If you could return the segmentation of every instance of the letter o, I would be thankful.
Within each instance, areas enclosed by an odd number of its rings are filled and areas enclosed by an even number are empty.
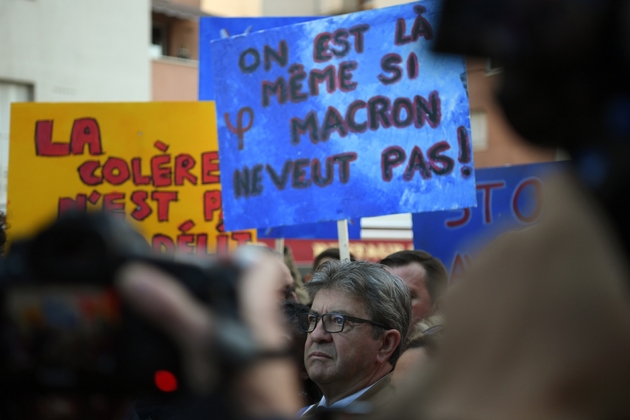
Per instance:
[[[257,70],[260,65],[261,61],[259,52],[254,48],[248,48],[240,54],[239,61],[239,67],[244,74],[252,73]],[[253,57],[253,61],[251,64],[247,65],[247,56],[250,55]]]
[[[392,110],[392,117],[394,124],[397,128],[401,128],[408,127],[413,122],[414,116],[413,109],[413,105],[408,98],[397,98],[394,102]],[[404,109],[406,115],[404,119],[401,118],[402,110]]]
[[[109,183],[113,185],[119,185],[123,183],[129,179],[130,175],[129,167],[124,159],[114,157],[110,157],[105,163],[102,170],[103,176],[105,180]]]
[[[512,198],[512,207],[514,215],[516,216],[518,220],[524,223],[532,223],[538,219],[542,210],[542,182],[536,178],[530,178],[521,182],[516,188]],[[531,215],[524,215],[519,207],[519,197],[528,186],[533,186],[535,189],[535,208]]]

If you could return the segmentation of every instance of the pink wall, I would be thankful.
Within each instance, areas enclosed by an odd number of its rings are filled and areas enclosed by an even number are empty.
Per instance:
[[[198,96],[198,65],[189,63],[178,63],[178,59],[174,58],[165,58],[152,61],[152,101],[196,101]]]

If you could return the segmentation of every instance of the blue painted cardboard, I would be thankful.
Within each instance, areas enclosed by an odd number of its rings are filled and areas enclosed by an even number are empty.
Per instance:
[[[214,100],[214,80],[212,74],[212,68],[210,44],[211,40],[221,39],[241,34],[246,34],[267,29],[289,25],[308,21],[320,18],[318,17],[253,17],[249,18],[245,17],[230,18],[224,17],[201,17],[199,23],[199,31],[200,35],[199,42],[199,100]]]
[[[476,169],[478,207],[469,209],[417,214],[412,214],[413,226],[414,248],[424,250],[441,259],[449,272],[452,282],[457,281],[469,266],[472,256],[491,240],[507,230],[530,225],[536,222],[544,208],[542,200],[542,191],[544,187],[544,176],[566,168],[568,164],[560,162],[547,163]]]
[[[320,222],[300,225],[276,227],[272,228],[258,228],[258,238],[276,238],[299,239],[338,239],[337,222]],[[349,239],[361,240],[361,228],[360,219],[350,219],[348,222],[348,231]]]
[[[320,18],[321,17],[263,17],[241,18],[211,17],[201,17],[200,21],[199,78],[199,100],[214,100],[214,82],[212,75],[210,41],[236,35],[249,33],[267,29],[300,23]],[[302,225],[288,226],[258,229],[258,238],[316,239],[337,239],[337,222],[322,222]],[[348,220],[348,231],[350,239],[360,239],[361,226],[359,220]]]
[[[426,1],[334,17],[213,41],[211,47],[217,111],[225,225],[228,230],[301,224],[389,214],[462,208],[476,205],[470,131],[468,98],[465,86],[465,64],[463,58],[433,54],[430,50],[438,14],[439,1]]]

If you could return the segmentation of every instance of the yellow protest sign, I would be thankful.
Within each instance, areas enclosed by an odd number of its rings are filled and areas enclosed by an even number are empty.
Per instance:
[[[103,209],[123,216],[145,235],[155,250],[201,254],[226,251],[244,243],[256,241],[255,231],[223,232],[215,107],[213,102],[150,102],[146,103],[20,103],[12,105],[11,118],[7,212],[11,238],[32,234],[44,224],[71,209],[88,210]]]

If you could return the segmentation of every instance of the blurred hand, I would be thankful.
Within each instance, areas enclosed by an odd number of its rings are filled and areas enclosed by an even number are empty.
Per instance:
[[[122,269],[119,275],[118,287],[121,294],[136,311],[151,321],[160,328],[178,344],[184,353],[184,367],[191,389],[199,393],[207,392],[218,378],[218,370],[209,358],[211,354],[210,349],[215,318],[208,308],[194,298],[185,288],[182,284],[168,274],[149,265],[137,263],[132,263]]]
[[[153,267],[137,263],[132,263],[120,271],[118,285],[121,294],[131,306],[170,336],[182,348],[186,372],[192,389],[201,394],[212,390],[218,378],[218,366],[212,355],[212,340],[214,330],[217,326],[217,317],[203,303],[197,300],[175,279],[166,273]],[[266,352],[286,349],[288,344],[285,322],[279,304],[281,300],[279,291],[284,290],[286,281],[286,266],[274,256],[259,253],[254,256],[248,254],[247,268],[238,284],[239,304],[242,319],[249,328],[259,349]],[[244,370],[236,380],[235,398],[242,399],[237,402],[244,415],[293,417],[299,408],[298,390],[299,390],[297,369],[290,357],[258,361]]]

